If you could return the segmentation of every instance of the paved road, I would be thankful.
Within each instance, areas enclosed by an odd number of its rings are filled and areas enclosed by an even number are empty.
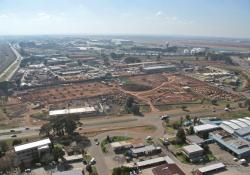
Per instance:
[[[0,79],[4,78],[3,79],[3,80],[8,81],[10,80],[18,69],[20,65],[22,58],[22,57],[16,49],[10,44],[9,45],[11,49],[15,55],[16,56],[16,60],[7,68],[4,71],[0,76]],[[7,77],[4,76],[8,75],[7,76]],[[12,72],[9,72],[10,71]]]

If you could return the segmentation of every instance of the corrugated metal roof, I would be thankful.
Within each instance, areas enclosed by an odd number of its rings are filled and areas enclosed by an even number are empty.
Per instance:
[[[203,151],[203,147],[202,149],[199,145],[195,144],[191,144],[193,145],[183,146],[182,149],[187,153],[191,153],[201,151]]]
[[[164,162],[166,162],[165,157],[159,157],[157,158],[151,159],[138,162],[137,161],[137,165],[138,167],[142,167],[154,164]]]
[[[207,131],[210,130],[216,129],[219,127],[217,125],[207,124],[202,124],[204,125],[200,125],[194,126],[194,131],[197,132]]]
[[[221,169],[227,167],[222,163],[218,163],[216,164],[208,165],[208,166],[200,168],[197,170],[200,171],[202,173],[209,172],[214,170]]]
[[[150,146],[146,146],[144,147],[131,149],[132,153],[136,154],[146,152],[151,152],[159,148],[157,147],[156,147],[153,145],[148,145]]]
[[[250,121],[246,119],[242,118],[238,119],[238,120],[243,122],[247,124],[249,127],[250,125]]]
[[[228,121],[223,121],[222,124],[224,124],[230,127],[234,130],[241,128],[240,126],[232,122]]]
[[[243,127],[247,127],[248,125],[243,122],[242,122],[239,120],[229,120],[232,122],[243,128]]]

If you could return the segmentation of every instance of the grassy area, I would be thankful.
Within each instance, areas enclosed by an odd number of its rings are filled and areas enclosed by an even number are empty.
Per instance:
[[[177,159],[181,161],[181,162],[185,164],[189,164],[190,163],[186,157],[181,153],[175,155]]]
[[[167,134],[171,135],[175,135],[175,130],[171,127],[167,126],[165,129]]]
[[[140,105],[140,112],[144,113],[149,112],[150,112],[150,108],[149,105]]]
[[[156,126],[153,125],[149,125],[145,127],[144,130],[147,131],[155,131],[157,129]]]
[[[216,115],[216,117],[223,119],[235,119],[243,117],[246,117],[250,115],[250,111],[245,110],[241,110],[239,111],[233,111],[225,113],[219,114]]]
[[[132,138],[124,136],[112,136],[114,137],[110,137],[110,141],[106,140],[108,139],[106,138],[103,140],[102,140],[100,145],[102,150],[104,153],[108,152],[107,147],[109,143],[115,142],[124,141],[132,139]]]

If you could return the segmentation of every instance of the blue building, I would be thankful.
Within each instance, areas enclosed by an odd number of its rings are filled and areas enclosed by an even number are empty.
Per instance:
[[[215,131],[210,133],[209,136],[212,139],[223,149],[229,152],[234,156],[240,159],[244,158],[245,159],[250,159],[250,120],[249,116],[244,118],[236,119],[237,120],[223,121],[220,125],[220,127],[224,130]]]

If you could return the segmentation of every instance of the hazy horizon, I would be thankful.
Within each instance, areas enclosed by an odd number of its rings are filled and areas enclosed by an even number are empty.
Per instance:
[[[205,37],[234,38],[239,39],[246,38],[250,38],[250,13],[249,9],[250,5],[250,1],[246,0],[209,0],[211,1],[203,0],[199,1],[193,0],[178,0],[174,1],[166,0],[149,0],[145,1],[141,0],[102,0],[76,0],[72,1],[68,0],[35,0],[37,1],[28,0],[24,1],[20,0],[0,0],[0,35],[86,35],[135,35],[158,36]]]

